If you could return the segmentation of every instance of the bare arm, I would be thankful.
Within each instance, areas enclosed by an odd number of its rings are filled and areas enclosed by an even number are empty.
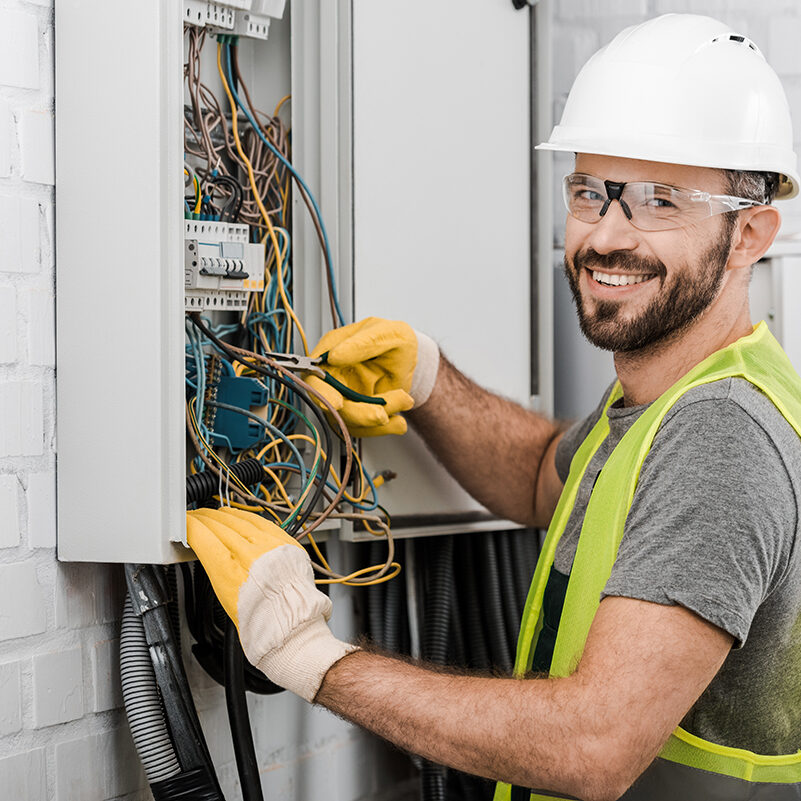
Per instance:
[[[405,415],[444,466],[470,494],[498,516],[528,525],[543,527],[548,525],[563,485],[555,470],[554,453],[562,429],[557,423],[480,387],[462,374],[442,356],[437,380],[429,400],[420,408]]]
[[[329,670],[315,701],[404,748],[441,764],[490,778],[594,801],[616,800],[652,761],[668,737],[717,672],[731,647],[733,637],[683,608],[621,598],[606,598],[599,607],[578,671],[566,679],[503,679],[452,675],[433,671],[369,652],[357,652],[343,658]]]

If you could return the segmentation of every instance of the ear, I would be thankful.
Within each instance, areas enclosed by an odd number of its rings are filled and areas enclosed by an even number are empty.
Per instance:
[[[762,257],[771,245],[781,226],[781,214],[774,206],[764,205],[743,210],[738,214],[738,221],[733,236],[732,246],[727,265],[728,269],[734,269],[753,266]]]

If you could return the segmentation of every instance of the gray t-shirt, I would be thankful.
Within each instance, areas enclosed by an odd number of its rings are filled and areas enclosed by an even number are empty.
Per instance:
[[[688,391],[667,413],[643,465],[614,568],[602,594],[684,606],[734,636],[735,645],[715,678],[681,723],[689,732],[718,744],[769,754],[793,753],[801,748],[801,551],[799,533],[801,501],[801,440],[765,395],[744,379],[732,378],[704,385]],[[610,452],[648,406],[622,407],[619,402],[608,410],[610,434],[592,459],[579,489],[576,503],[555,555],[554,567],[564,574],[570,572],[586,507],[593,485]],[[570,427],[555,452],[557,471],[564,482],[574,453],[602,413],[604,402],[588,417]]]

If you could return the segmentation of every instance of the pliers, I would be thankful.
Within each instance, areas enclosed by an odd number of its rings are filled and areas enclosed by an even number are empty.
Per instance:
[[[278,363],[278,365],[289,371],[308,372],[319,377],[326,383],[333,387],[349,400],[356,402],[378,405],[386,405],[385,399],[379,397],[369,396],[355,391],[333,377],[320,366],[327,363],[328,351],[317,357],[283,353],[267,353],[263,354],[268,358]]]

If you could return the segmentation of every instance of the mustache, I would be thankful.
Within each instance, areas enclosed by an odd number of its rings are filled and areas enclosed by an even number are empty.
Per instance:
[[[586,269],[605,269],[619,273],[657,274],[661,279],[667,274],[666,266],[660,260],[653,258],[642,258],[628,251],[614,251],[607,254],[600,254],[591,248],[577,252],[573,259],[573,265],[577,270]]]

